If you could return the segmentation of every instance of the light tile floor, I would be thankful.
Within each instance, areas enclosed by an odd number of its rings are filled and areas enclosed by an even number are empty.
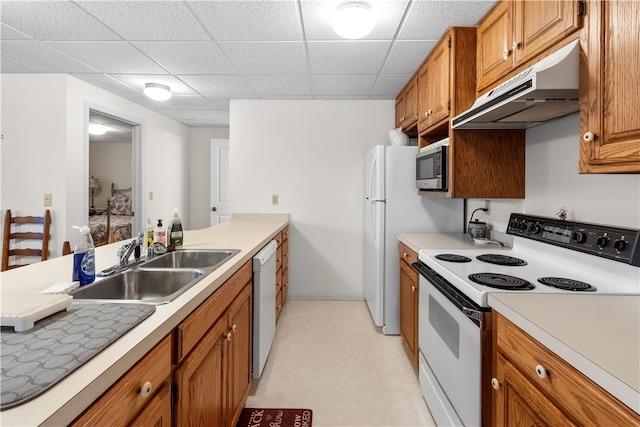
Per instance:
[[[418,380],[403,349],[399,336],[386,336],[373,324],[365,301],[308,301],[288,300],[279,319],[275,339],[261,379],[253,382],[246,407],[270,407],[307,408],[313,410],[313,427],[334,426],[435,426],[434,422],[421,394]]]

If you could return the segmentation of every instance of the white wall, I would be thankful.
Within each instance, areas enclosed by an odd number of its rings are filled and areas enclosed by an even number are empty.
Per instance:
[[[229,139],[229,128],[203,127],[195,127],[190,129],[190,164],[189,168],[190,180],[190,229],[200,229],[210,226],[210,211],[211,207],[210,198],[211,168],[210,164],[211,154],[211,138],[225,139]]]
[[[490,201],[490,213],[483,218],[497,230],[505,233],[510,213],[517,212],[550,217],[555,217],[557,212],[564,206],[567,210],[569,220],[595,223],[634,228],[640,228],[640,174],[578,174],[579,140],[579,113],[527,130],[526,141],[526,192],[524,200],[505,200],[495,199]],[[484,207],[484,200],[469,200],[468,209],[469,215],[476,207]]]
[[[94,176],[100,179],[101,189],[95,190],[94,201],[96,208],[106,208],[108,198],[111,197],[111,183],[115,184],[116,189],[126,189],[132,187],[132,144],[124,142],[90,142],[89,165],[90,176]]]
[[[87,223],[89,197],[88,184],[88,139],[86,131],[89,105],[93,109],[106,112],[142,124],[141,154],[142,158],[142,180],[139,191],[144,195],[140,217],[170,219],[173,208],[179,208],[185,217],[189,217],[189,128],[174,120],[68,75],[28,74],[2,74],[2,149],[2,193],[0,197],[0,208],[17,210],[23,213],[43,212],[43,193],[53,193],[51,256],[60,255],[63,240],[70,240],[74,244],[78,233],[70,227]],[[154,191],[154,200],[148,200],[148,191]],[[33,160],[21,161],[29,155]]]
[[[363,299],[363,214],[364,154],[375,145],[388,143],[388,130],[394,126],[394,101],[298,101],[232,100],[230,114],[230,187],[232,212],[282,212],[291,214],[289,241],[289,296],[295,299]],[[279,196],[279,205],[271,206],[271,197],[274,193]]]

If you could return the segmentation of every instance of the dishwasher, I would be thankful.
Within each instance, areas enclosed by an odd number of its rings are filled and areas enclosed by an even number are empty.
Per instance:
[[[260,378],[269,354],[275,333],[276,323],[276,260],[277,242],[273,239],[255,255],[253,259],[253,353],[253,378]]]

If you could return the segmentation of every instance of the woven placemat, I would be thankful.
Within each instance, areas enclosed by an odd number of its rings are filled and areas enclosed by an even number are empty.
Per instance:
[[[1,337],[0,369],[1,373],[1,410],[17,406],[26,402],[41,394],[81,366],[154,312],[156,307],[146,304],[115,303],[111,304],[75,303],[70,311],[55,314],[37,322],[31,330],[16,333],[12,328],[2,328]]]

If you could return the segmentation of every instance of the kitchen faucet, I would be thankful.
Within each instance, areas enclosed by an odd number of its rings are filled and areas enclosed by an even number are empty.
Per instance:
[[[129,262],[129,258],[134,251],[136,251],[136,262],[140,257],[140,247],[143,237],[143,233],[141,233],[129,243],[124,245],[118,249],[117,253],[118,259],[116,269],[119,270],[127,266]]]

